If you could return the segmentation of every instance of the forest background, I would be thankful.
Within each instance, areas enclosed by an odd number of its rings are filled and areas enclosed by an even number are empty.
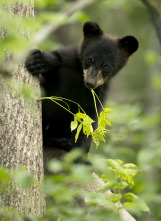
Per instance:
[[[45,24],[52,21],[55,25],[55,29],[48,37],[44,36],[44,41],[40,38],[30,38],[31,48],[28,43],[22,45],[22,41],[13,35],[12,38],[5,42],[8,47],[14,50],[19,57],[24,56],[28,49],[32,48],[34,44],[37,44],[39,49],[43,51],[48,51],[79,42],[82,36],[82,27],[84,22],[88,20],[97,22],[105,32],[118,36],[133,35],[139,39],[140,47],[130,60],[125,68],[113,79],[106,106],[112,109],[111,114],[110,121],[112,125],[111,132],[108,136],[107,142],[103,144],[96,150],[95,145],[92,145],[91,156],[98,152],[108,158],[120,159],[127,163],[135,163],[141,172],[136,178],[136,183],[133,189],[134,193],[140,195],[146,202],[151,210],[150,214],[143,213],[137,215],[140,220],[154,221],[161,220],[161,211],[160,209],[161,203],[161,134],[161,68],[160,55],[161,47],[155,31],[150,19],[150,15],[146,7],[141,1],[125,0],[112,0],[96,1],[81,11],[77,11],[67,18],[63,13],[70,4],[72,5],[75,1],[56,0],[52,1],[36,1],[35,10],[35,20],[38,16],[38,21],[33,24],[29,24],[32,31],[36,32]],[[1,59],[4,57],[1,54]]]

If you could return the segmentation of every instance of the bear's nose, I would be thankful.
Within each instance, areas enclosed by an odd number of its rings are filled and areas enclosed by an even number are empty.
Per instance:
[[[94,83],[86,81],[85,84],[85,86],[89,89],[94,89],[96,86]]]

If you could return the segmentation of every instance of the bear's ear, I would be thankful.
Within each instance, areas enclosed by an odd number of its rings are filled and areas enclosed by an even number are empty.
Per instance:
[[[128,52],[129,56],[130,55],[135,52],[138,48],[139,46],[139,41],[133,36],[126,36],[120,39],[119,40],[119,47]]]
[[[103,32],[97,23],[91,22],[89,21],[85,23],[83,27],[84,37],[88,37],[87,38],[99,36],[103,34]]]

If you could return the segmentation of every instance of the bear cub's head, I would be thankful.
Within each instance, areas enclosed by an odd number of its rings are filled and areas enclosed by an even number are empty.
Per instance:
[[[122,38],[119,38],[115,36],[112,36],[103,32],[99,25],[93,22],[86,22],[83,28],[84,36],[80,44],[79,51],[81,61],[84,75],[84,80],[86,87],[90,89],[94,89],[109,81],[126,63],[128,59],[139,47],[139,43],[137,39],[133,36],[126,36]]]

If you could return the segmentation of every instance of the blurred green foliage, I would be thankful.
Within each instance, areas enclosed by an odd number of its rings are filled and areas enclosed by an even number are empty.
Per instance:
[[[147,202],[151,212],[150,214],[136,214],[136,210],[134,213],[139,220],[158,221],[161,219],[160,205],[161,207],[161,177],[160,173],[161,163],[160,159],[161,145],[161,92],[161,75],[160,71],[161,67],[160,56],[160,46],[157,38],[149,18],[148,12],[143,4],[139,1],[123,0],[125,1],[104,1],[99,4],[99,9],[94,6],[87,10],[89,15],[103,27],[106,32],[122,36],[130,34],[134,35],[140,40],[140,48],[132,57],[127,65],[117,76],[113,81],[106,106],[112,109],[109,120],[112,124],[111,131],[107,139],[107,143],[96,151],[94,144],[93,146],[91,155],[100,153],[105,155],[107,158],[120,159],[127,163],[131,162],[136,164],[141,172],[136,177],[136,184],[133,188],[134,193],[137,194]],[[97,18],[94,16],[97,12]]]
[[[31,1],[27,0],[21,0],[21,2],[17,2],[17,0],[12,0],[6,1],[2,0],[0,3],[0,14],[1,18],[0,31],[0,64],[2,64],[8,57],[12,58],[14,53],[14,58],[17,58],[13,61],[19,63],[24,56],[26,55],[27,51],[34,47],[38,43],[33,40],[34,38],[34,34],[42,28],[47,22],[52,22],[58,25],[67,24],[72,23],[77,21],[81,21],[83,22],[88,19],[88,17],[85,12],[77,12],[68,18],[63,11],[71,6],[71,3],[69,3],[64,0],[48,0],[44,1],[36,0],[34,2],[35,7],[37,11],[34,18],[33,14],[32,7],[30,11]],[[19,8],[23,13],[18,11]],[[47,45],[48,45],[50,41],[47,41]],[[26,8],[29,7],[29,10]]]
[[[117,104],[112,102],[108,102],[108,105],[112,108],[112,112],[110,121],[112,125],[112,129],[110,134],[107,139],[107,143],[97,150],[97,152],[99,151],[109,158],[116,158],[121,159],[127,163],[132,162],[138,165],[138,169],[142,172],[136,177],[136,183],[133,189],[134,193],[139,195],[143,199],[144,199],[152,211],[152,216],[150,213],[149,217],[158,217],[158,221],[160,218],[159,207],[161,203],[161,198],[160,189],[161,191],[160,180],[161,156],[161,139],[157,138],[157,137],[153,140],[152,138],[156,136],[155,131],[160,125],[161,121],[160,114],[160,107],[156,109],[155,113],[145,113],[141,104],[130,105],[124,104]],[[136,211],[130,211],[142,219],[144,216],[139,213],[136,213]],[[96,152],[95,148],[93,147],[93,152]]]
[[[36,42],[32,41],[32,36],[48,22],[61,24],[61,30],[60,28],[39,46],[42,50],[49,50],[80,41],[82,34],[82,23],[88,19],[99,23],[106,32],[122,36],[130,34],[137,36],[140,42],[140,49],[132,58],[127,66],[118,75],[114,81],[109,94],[109,100],[106,106],[112,108],[111,115],[112,131],[108,136],[107,143],[103,145],[96,151],[95,146],[92,147],[91,160],[95,158],[94,165],[99,172],[105,166],[96,156],[100,152],[105,158],[120,159],[126,163],[135,163],[141,172],[136,177],[135,186],[132,187],[133,194],[124,193],[125,196],[132,201],[138,202],[134,194],[138,195],[145,200],[150,208],[151,213],[141,213],[135,208],[133,212],[139,220],[154,221],[161,221],[161,213],[160,209],[161,203],[161,144],[161,106],[160,102],[161,98],[161,79],[160,47],[157,39],[149,19],[147,11],[141,1],[125,0],[109,0],[99,1],[81,12],[74,13],[70,18],[64,16],[63,11],[72,5],[72,1],[58,0],[47,0],[45,1],[35,0],[35,6],[36,10],[35,17],[23,16],[18,13],[11,13],[7,6],[10,5],[14,6],[15,0],[0,0],[0,7],[1,22],[0,29],[0,66],[6,60],[12,58],[14,53],[16,58],[23,58],[27,51],[35,46]],[[69,200],[76,196],[78,191],[67,191],[67,187],[63,187],[63,181],[67,182],[67,178],[62,175],[47,177],[44,187],[48,195],[48,204],[46,216],[49,220],[50,216],[56,220],[63,220],[63,216],[68,220],[72,220],[72,211],[70,206],[74,204]],[[69,178],[75,177],[74,181],[79,180],[79,173],[83,183],[88,177],[88,173],[84,171],[84,167],[80,165],[80,168],[75,167],[75,176],[73,171]],[[3,169],[0,169],[0,178],[4,185],[1,185],[1,191],[6,191],[10,177]],[[23,93],[26,99],[30,99],[32,93],[29,88],[23,85],[17,85],[15,81],[13,88],[19,89]],[[58,173],[63,167],[60,162],[54,161],[49,164],[50,170]],[[96,214],[91,215],[92,220],[104,220],[104,215],[107,216],[107,211],[102,209]],[[32,178],[26,174],[24,178],[25,182],[21,184],[25,187],[31,186]],[[78,208],[74,208],[75,215],[79,221],[82,213]],[[0,212],[5,215],[8,215],[2,201]],[[88,198],[91,204],[95,205],[95,195]],[[59,194],[62,190],[61,200],[56,194],[56,190],[60,185]],[[118,220],[108,211],[108,216],[109,220]],[[22,220],[38,220],[35,217],[29,216]],[[57,199],[59,205],[64,205],[61,207],[52,207]],[[21,0],[24,5],[29,5],[29,0]],[[17,177],[21,178],[21,171]],[[56,200],[51,197],[56,195]],[[91,220],[89,217],[84,220]],[[81,170],[86,174],[84,176]],[[119,200],[120,195],[117,192]],[[92,197],[94,199],[92,204]]]
[[[144,201],[137,196],[130,192],[124,194],[122,190],[129,187],[130,188],[135,185],[134,176],[139,172],[134,164],[125,164],[120,160],[116,160],[110,159],[106,160],[99,156],[95,156],[92,160],[93,165],[96,165],[95,170],[99,171],[101,177],[105,182],[97,192],[90,192],[85,189],[86,185],[93,184],[94,181],[92,176],[93,170],[91,166],[78,163],[73,163],[83,155],[82,151],[77,149],[65,155],[61,161],[56,159],[49,161],[48,168],[50,175],[46,176],[44,181],[43,190],[46,196],[47,202],[46,211],[42,217],[35,217],[30,215],[17,217],[17,220],[26,221],[24,220],[32,221],[36,221],[46,220],[50,221],[59,219],[67,221],[70,220],[91,221],[96,220],[107,220],[107,216],[110,221],[120,221],[119,210],[123,208],[129,208],[135,211],[149,211],[149,209]],[[7,170],[1,167],[0,170],[0,180],[1,186],[8,185],[8,194],[14,193],[15,195],[20,190],[28,188],[29,189],[37,183],[29,172],[23,168],[16,169],[15,171]],[[0,210],[0,216],[4,221],[10,220],[11,216],[16,216],[16,209],[5,207],[2,200],[1,203],[3,210]],[[16,191],[10,188],[10,182],[15,182],[20,187]],[[106,195],[102,195],[109,189],[113,189],[114,193],[109,195],[109,199]],[[124,198],[126,201],[122,205],[118,203]],[[1,189],[1,191],[5,192],[5,189]],[[80,206],[84,204],[84,208]],[[94,209],[97,205],[98,209]],[[99,167],[97,163],[97,162],[99,162]]]

